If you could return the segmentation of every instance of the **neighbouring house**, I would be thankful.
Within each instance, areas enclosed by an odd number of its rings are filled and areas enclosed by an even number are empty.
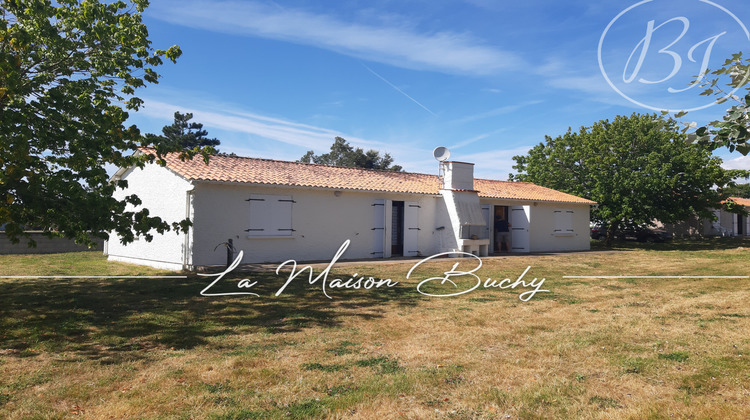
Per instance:
[[[474,179],[474,164],[451,161],[441,163],[441,175],[361,169],[222,155],[212,156],[208,166],[200,159],[182,161],[175,155],[168,155],[164,167],[152,163],[143,168],[121,168],[112,178],[128,180],[128,189],[118,191],[121,197],[135,192],[151,213],[171,222],[189,218],[194,224],[187,234],[171,232],[156,236],[150,243],[140,238],[125,247],[113,236],[104,249],[109,259],[170,269],[193,269],[199,266],[225,264],[226,251],[222,244],[231,239],[236,250],[245,252],[242,263],[329,260],[347,239],[351,241],[342,259],[387,258],[397,256],[429,256],[444,252],[468,252],[481,256],[503,252],[588,251],[590,207],[596,204],[592,201],[529,183]],[[138,153],[151,153],[146,148]]]
[[[714,210],[715,220],[712,221],[708,220],[703,222],[704,230],[704,235],[709,236],[750,236],[750,219],[745,215],[728,212],[722,209]],[[729,199],[742,206],[750,212],[750,199],[734,197],[730,197]]]
[[[750,236],[750,220],[747,216],[735,213],[729,212],[723,209],[713,209],[714,216],[713,220],[696,216],[679,223],[671,224],[663,224],[657,223],[657,227],[663,227],[676,236],[702,237],[713,236]],[[740,205],[744,206],[746,210],[750,211],[750,199],[734,197],[730,197],[729,199]]]

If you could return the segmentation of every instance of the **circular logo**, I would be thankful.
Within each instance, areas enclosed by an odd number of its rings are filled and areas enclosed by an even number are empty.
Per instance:
[[[721,67],[726,59],[744,47],[750,46],[750,32],[740,19],[727,9],[709,0],[696,0],[666,1],[644,0],[625,9],[612,19],[603,32],[598,45],[598,63],[603,76],[613,90],[635,105],[655,111],[695,111],[717,104],[715,95],[703,96],[701,86],[708,78],[706,73]],[[725,98],[731,97],[739,87],[729,92],[714,90]],[[743,84],[750,75],[750,69],[744,76]]]

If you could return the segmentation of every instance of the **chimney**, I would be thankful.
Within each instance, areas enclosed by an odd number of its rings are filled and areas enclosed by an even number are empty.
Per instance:
[[[474,190],[473,180],[474,182],[473,170],[474,164],[470,163],[450,161],[442,162],[444,174],[444,180],[443,189],[450,190]]]

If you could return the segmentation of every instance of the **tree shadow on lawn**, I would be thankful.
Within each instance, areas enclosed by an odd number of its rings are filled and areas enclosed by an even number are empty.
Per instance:
[[[618,240],[614,242],[611,247],[604,247],[604,240],[592,240],[591,245],[591,250],[642,250],[665,251],[695,251],[728,250],[735,249],[741,247],[746,248],[750,248],[750,237],[710,237],[712,238],[689,239],[676,239],[669,241],[657,243]]]
[[[403,306],[415,305],[419,295],[406,286],[368,290],[328,290],[331,300],[324,295],[320,282],[309,286],[307,279],[296,278],[278,298],[275,293],[285,280],[272,273],[253,273],[249,278],[259,283],[251,289],[237,289],[237,283],[242,277],[221,280],[209,293],[251,291],[260,295],[205,297],[199,294],[214,278],[191,276],[187,279],[22,279],[0,283],[3,290],[0,296],[0,353],[31,357],[41,352],[74,352],[89,359],[118,360],[145,357],[145,353],[137,350],[162,349],[187,349],[207,345],[218,348],[231,345],[210,339],[227,335],[260,333],[273,334],[295,332],[314,327],[336,328],[341,326],[343,317],[374,319],[381,317],[387,303]]]

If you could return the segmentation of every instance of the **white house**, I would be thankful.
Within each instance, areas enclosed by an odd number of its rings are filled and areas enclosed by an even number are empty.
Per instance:
[[[657,223],[657,227],[662,227],[677,236],[750,236],[750,218],[744,215],[730,212],[723,209],[715,209],[713,212],[714,216],[713,220],[696,216],[679,223],[669,224],[665,224]],[[742,206],[750,212],[750,199],[734,197],[729,197],[729,199]]]
[[[473,163],[442,162],[443,176],[424,174],[360,169],[221,155],[211,157],[209,165],[198,159],[183,162],[175,155],[169,155],[165,168],[152,163],[144,168],[122,168],[113,177],[128,180],[128,189],[117,191],[121,196],[136,193],[152,214],[171,222],[189,218],[194,224],[187,234],[170,233],[155,236],[151,242],[140,239],[124,247],[114,235],[104,248],[109,259],[170,269],[193,269],[197,266],[225,264],[226,249],[219,245],[232,239],[235,249],[244,251],[243,263],[264,262],[330,260],[345,241],[351,242],[342,259],[388,258],[395,256],[428,256],[443,252],[465,251],[482,256],[502,252],[576,251],[589,249],[589,218],[592,201],[528,183],[473,178]]]
[[[704,236],[750,236],[750,218],[740,214],[732,213],[722,209],[714,210],[715,220],[703,222]],[[741,206],[744,206],[746,210],[750,210],[750,199],[734,197],[728,198]]]

